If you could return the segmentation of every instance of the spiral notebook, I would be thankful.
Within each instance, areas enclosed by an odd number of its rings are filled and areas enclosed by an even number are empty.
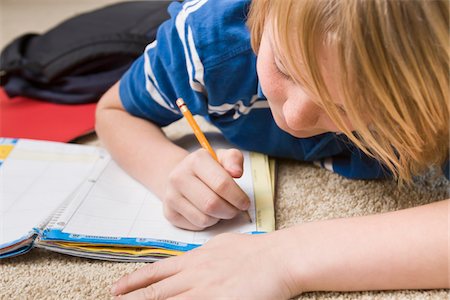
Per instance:
[[[0,142],[0,179],[1,187],[0,214],[1,220],[0,259],[25,253],[34,247],[44,248],[53,251],[78,256],[99,259],[122,261],[153,261],[173,255],[179,255],[201,245],[217,234],[228,232],[235,232],[255,234],[274,230],[273,184],[274,170],[270,168],[268,157],[261,154],[244,151],[244,174],[237,182],[249,196],[252,204],[249,210],[253,222],[249,223],[245,217],[240,215],[231,220],[222,220],[217,224],[203,231],[194,232],[174,227],[163,216],[161,202],[155,195],[121,169],[104,149],[91,146],[22,139],[12,139],[2,138]],[[231,147],[218,136],[209,137],[213,147],[223,148]],[[194,137],[187,137],[180,141],[181,146],[191,149],[196,145]]]

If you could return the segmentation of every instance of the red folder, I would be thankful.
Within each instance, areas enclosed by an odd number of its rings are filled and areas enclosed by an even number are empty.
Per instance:
[[[0,137],[24,138],[67,142],[94,131],[95,121],[95,113],[96,103],[82,104],[57,104],[39,100],[22,97],[9,98],[6,94],[3,89],[0,89]]]

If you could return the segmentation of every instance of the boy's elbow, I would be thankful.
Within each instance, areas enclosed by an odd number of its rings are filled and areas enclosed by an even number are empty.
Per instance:
[[[98,135],[102,131],[103,125],[108,122],[108,113],[112,110],[124,110],[120,100],[118,88],[118,83],[116,83],[101,97],[97,104],[95,114],[95,129]]]
[[[95,114],[95,130],[97,133],[98,134],[101,132],[102,124],[104,121],[104,116],[108,107],[106,104],[108,102],[106,98],[107,97],[107,93],[100,98],[100,99],[97,104]]]

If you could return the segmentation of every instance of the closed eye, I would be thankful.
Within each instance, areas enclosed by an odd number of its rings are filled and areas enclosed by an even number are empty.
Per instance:
[[[343,115],[347,115],[347,113],[343,106],[341,105],[336,105],[340,113],[345,114]]]
[[[274,59],[274,66],[277,73],[279,75],[288,80],[292,80],[291,76],[289,76],[285,70],[284,66],[275,58]]]

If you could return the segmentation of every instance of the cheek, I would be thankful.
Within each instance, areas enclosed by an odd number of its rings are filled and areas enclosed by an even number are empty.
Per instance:
[[[276,73],[274,73],[270,66],[270,62],[263,57],[259,57],[257,61],[257,69],[259,81],[261,88],[269,103],[273,109],[275,104],[282,102],[285,97],[285,89],[282,81],[277,78]]]
[[[283,94],[280,85],[276,83],[277,81],[271,73],[270,68],[267,68],[267,63],[265,63],[263,58],[258,57],[257,65],[257,69],[259,81],[263,93],[267,100],[275,122],[280,128],[285,130],[287,127],[284,120],[282,110],[282,106],[284,102]]]
[[[301,124],[304,123],[301,121],[305,120],[305,115],[306,117],[305,111],[298,103],[297,101],[287,101],[283,104],[282,111],[283,115],[286,123],[289,128],[299,130],[303,129]]]

